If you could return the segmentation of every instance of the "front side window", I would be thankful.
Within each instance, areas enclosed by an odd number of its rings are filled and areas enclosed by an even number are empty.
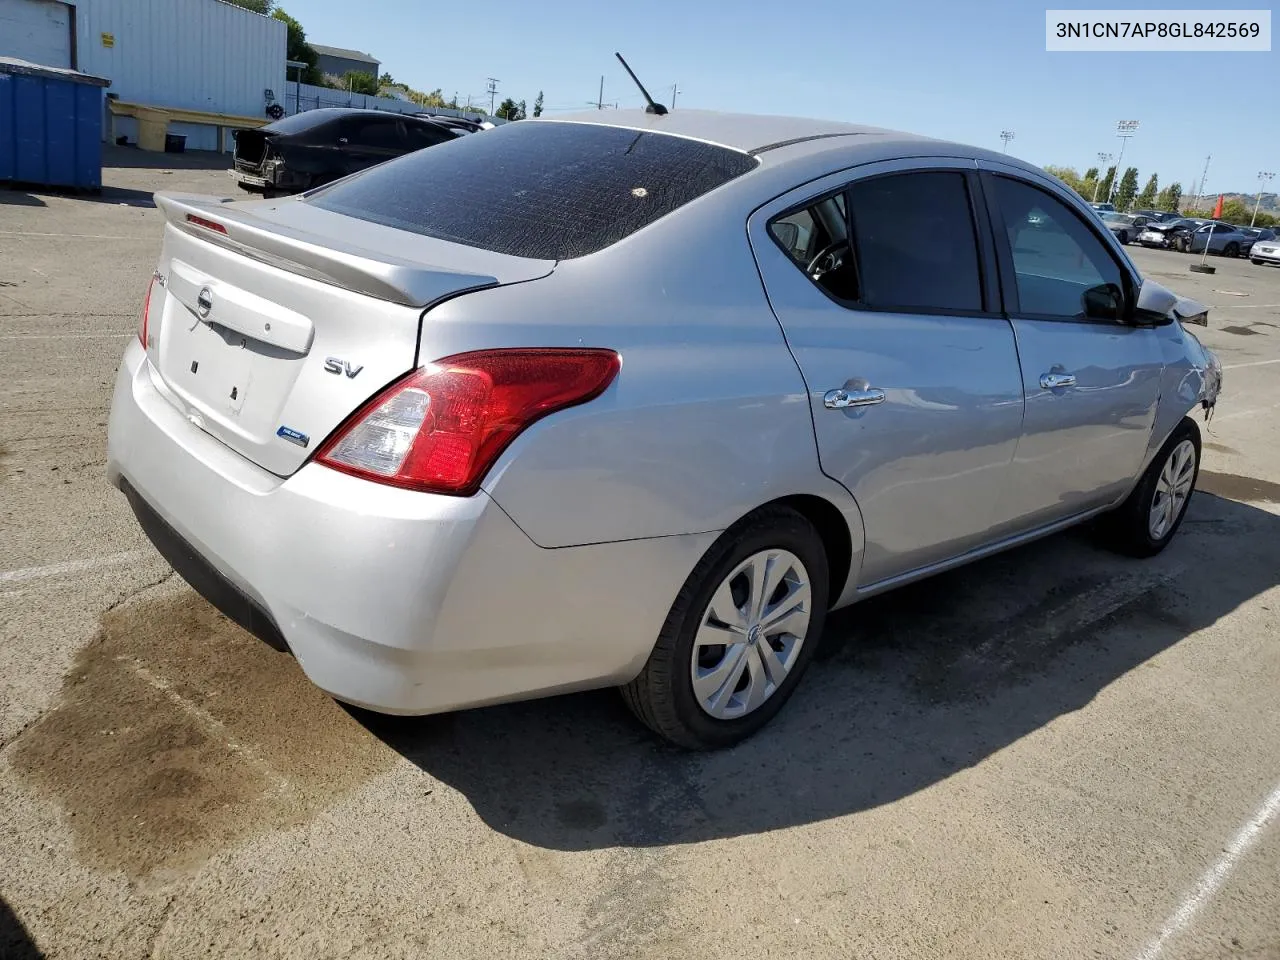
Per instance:
[[[1066,204],[1042,190],[1024,182],[996,175],[991,179],[1012,257],[1020,314],[1067,319],[1086,318],[1085,291],[1110,283],[1123,290],[1121,267],[1108,253],[1099,238]]]

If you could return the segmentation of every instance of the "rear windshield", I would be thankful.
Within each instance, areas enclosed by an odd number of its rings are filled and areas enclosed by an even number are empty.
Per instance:
[[[350,115],[350,111],[320,109],[316,110],[306,111],[282,118],[261,128],[266,131],[284,134],[293,134],[312,129],[341,118],[345,114]]]
[[[514,256],[539,259],[571,259],[601,250],[756,166],[754,158],[734,150],[674,136],[598,125],[557,122],[517,122],[395,159],[309,196],[307,202],[345,215],[441,239]]]

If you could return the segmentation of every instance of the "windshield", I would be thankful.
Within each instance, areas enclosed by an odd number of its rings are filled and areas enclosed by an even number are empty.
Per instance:
[[[758,165],[754,158],[736,150],[676,136],[601,125],[565,122],[523,121],[404,156],[312,194],[304,201],[334,212],[420,234],[514,256],[541,259],[570,259],[599,251]]]

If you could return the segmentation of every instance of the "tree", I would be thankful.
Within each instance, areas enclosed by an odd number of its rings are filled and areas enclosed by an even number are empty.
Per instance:
[[[1111,165],[1108,169],[1099,186],[1099,199],[1104,202],[1108,201],[1111,195],[1116,173],[1116,167]]]
[[[286,59],[301,62],[307,65],[302,74],[302,82],[319,86],[323,79],[317,67],[318,56],[313,48],[307,43],[304,29],[298,21],[289,16],[282,8],[276,7],[270,16],[285,23],[287,30]]]
[[[1242,201],[1234,198],[1225,201],[1221,219],[1226,222],[1247,226],[1252,213],[1252,205],[1247,205]]]
[[[532,116],[536,118],[542,115],[544,103],[544,96],[543,91],[540,90],[534,102]]]
[[[1126,169],[1120,181],[1115,200],[1115,205],[1118,210],[1129,210],[1138,191],[1138,175],[1136,167],[1131,167]]]
[[[1157,200],[1159,210],[1171,212],[1178,212],[1182,197],[1182,190],[1180,182],[1175,182],[1161,191],[1162,200]]]
[[[497,116],[509,120],[517,120],[524,119],[524,106],[523,102],[518,103],[511,98],[507,98],[502,101],[497,110]]]
[[[1099,175],[1099,169],[1096,167],[1091,167],[1084,173],[1084,180],[1094,180],[1096,181]]]
[[[1076,192],[1084,196],[1084,182],[1074,168],[1050,165],[1043,168],[1050,174],[1056,177]]]
[[[340,88],[351,92],[374,96],[378,93],[379,85],[373,75],[365,72],[350,70],[343,75],[340,84]]]
[[[400,86],[388,72],[385,72],[379,77],[378,82],[380,87],[387,86]]]
[[[266,16],[271,14],[272,10],[273,0],[228,0],[233,4],[258,14]]]
[[[1150,177],[1141,193],[1137,198],[1136,204],[1139,208],[1146,209],[1151,209],[1156,202],[1158,187],[1158,180],[1157,175],[1153,173]]]

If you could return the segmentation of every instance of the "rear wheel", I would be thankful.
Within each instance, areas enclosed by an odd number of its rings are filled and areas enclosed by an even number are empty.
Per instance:
[[[1127,232],[1121,231],[1118,235],[1119,242],[1123,245],[1127,245],[1129,242],[1129,236]]]
[[[1181,524],[1195,486],[1201,454],[1200,432],[1194,421],[1185,417],[1162,447],[1127,500],[1102,521],[1113,546],[1119,551],[1138,557],[1154,556],[1165,548]]]
[[[828,561],[819,535],[805,518],[788,507],[768,507],[749,516],[722,535],[694,569],[678,595],[642,673],[621,689],[626,703],[641,721],[671,742],[694,750],[729,746],[760,730],[782,707],[798,683],[821,634],[828,600]]]
[[[1227,244],[1223,251],[1223,256],[1234,258],[1239,256],[1239,247],[1237,243],[1233,242]]]

